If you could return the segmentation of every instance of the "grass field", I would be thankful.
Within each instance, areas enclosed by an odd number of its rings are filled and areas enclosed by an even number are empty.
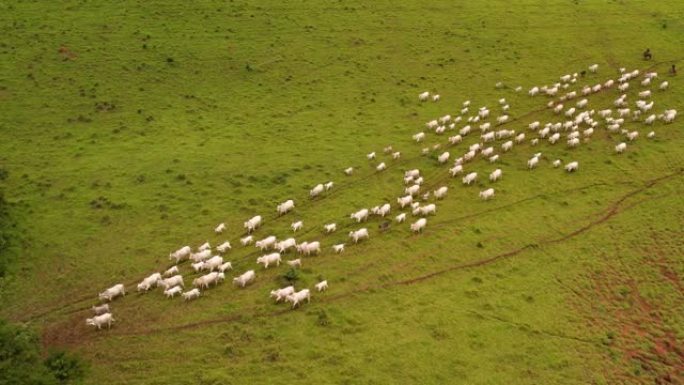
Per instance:
[[[571,150],[564,144],[530,146],[528,122],[561,120],[545,108],[547,97],[529,97],[526,91],[598,62],[599,72],[580,79],[578,86],[618,78],[618,67],[656,71],[671,84],[667,92],[654,89],[655,112],[684,108],[684,81],[666,73],[671,64],[684,68],[684,5],[675,1],[546,1],[396,2],[228,1],[173,2],[9,1],[0,5],[0,165],[9,175],[2,183],[16,226],[9,273],[0,282],[0,317],[39,329],[45,346],[77,351],[90,363],[87,384],[629,384],[684,383],[684,159],[681,115],[672,124],[627,122],[625,127],[642,135],[620,156],[612,148],[625,138],[600,127],[589,142]],[[272,302],[267,292],[283,285],[286,268],[258,269],[255,283],[240,291],[227,282],[207,291],[198,301],[166,300],[161,293],[135,294],[135,283],[151,272],[169,267],[168,253],[184,245],[230,240],[234,248],[226,255],[238,273],[255,267],[256,249],[238,247],[244,221],[258,213],[266,218],[255,237],[290,236],[289,223],[302,218],[305,227],[296,240],[322,241],[323,255],[305,258],[296,287],[309,287],[326,278],[331,288],[294,312]],[[421,157],[421,148],[447,141],[429,131],[424,145],[410,139],[429,120],[448,113],[456,116],[464,99],[472,100],[471,111],[487,104],[496,117],[501,96],[509,100],[513,121],[503,126],[529,136],[494,165],[479,159],[465,167],[481,174],[476,186],[465,187],[434,159],[442,150]],[[403,191],[403,170],[421,168],[428,188],[451,187],[423,234],[411,235],[407,223],[380,232],[378,219],[369,220],[370,239],[335,256],[329,246],[347,240],[351,212],[387,201],[393,203]],[[96,332],[84,324],[98,292],[120,281],[131,293],[111,304],[117,324],[109,331]],[[619,91],[611,89],[590,96],[590,109],[610,108]],[[550,166],[555,158],[580,161],[580,172],[569,174]],[[307,199],[310,187],[332,179],[336,185],[320,199]],[[289,198],[298,204],[294,212],[277,219],[274,206]],[[419,103],[416,95],[426,89],[440,93],[440,102]],[[478,131],[450,150],[453,158],[480,138]],[[525,163],[535,151],[544,153],[539,168],[529,172]],[[492,184],[485,178],[495,167],[504,170],[503,180]],[[477,192],[493,185],[496,198],[482,202]],[[404,155],[397,162],[381,151],[390,144]],[[643,87],[633,80],[627,93],[632,104]],[[322,224],[335,221],[338,232],[324,236]],[[219,237],[211,230],[222,221],[229,229]],[[186,261],[181,268],[188,284],[193,276]],[[641,52],[649,46],[655,57],[643,62]],[[376,174],[374,166],[384,160],[389,170]],[[377,151],[378,160],[367,162],[365,153]],[[357,169],[351,178],[341,172],[350,165]]]

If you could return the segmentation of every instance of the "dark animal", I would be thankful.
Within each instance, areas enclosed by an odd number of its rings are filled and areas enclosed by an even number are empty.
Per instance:
[[[650,51],[650,48],[647,48],[645,52],[644,50],[643,56],[644,60],[650,60],[652,59],[652,55]]]

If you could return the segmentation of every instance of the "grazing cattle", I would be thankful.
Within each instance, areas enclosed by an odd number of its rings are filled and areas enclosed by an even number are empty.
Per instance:
[[[226,225],[224,223],[220,223],[214,230],[216,234],[220,234],[221,233],[226,229]]]
[[[425,227],[427,223],[427,219],[425,218],[420,218],[415,222],[410,225],[411,230],[414,232],[422,232],[422,231]]]
[[[426,135],[424,132],[421,132],[414,134],[412,137],[413,140],[417,142],[420,142],[424,140]]]
[[[327,290],[328,286],[328,284],[327,280],[323,280],[315,285],[316,288],[318,292],[321,292]]]
[[[168,298],[173,298],[176,294],[180,294],[181,293],[183,289],[179,286],[174,286],[174,287],[164,290],[164,295]]]
[[[308,304],[309,301],[310,303],[310,293],[309,289],[304,289],[300,291],[286,296],[287,301],[292,303],[292,308],[294,309],[295,307],[306,299]]]
[[[384,162],[380,163],[380,164],[376,166],[376,171],[382,171],[386,169],[387,167],[385,163]]]
[[[424,102],[422,101],[427,101],[429,99],[430,95],[429,91],[424,91],[426,92],[423,92],[418,95],[419,101]]]
[[[560,161],[562,160],[556,159],[558,160],[554,160],[553,163],[552,162],[554,168],[556,168],[560,166],[562,162]]]
[[[211,272],[211,273],[201,276],[193,280],[193,286],[198,287],[202,289],[206,289],[213,283],[218,284],[219,279],[221,273],[215,272]]]
[[[487,200],[494,196],[495,192],[496,191],[492,188],[489,188],[479,193],[480,198],[484,200]]]
[[[213,271],[214,269],[218,269],[223,263],[223,258],[219,256],[213,256],[213,257],[204,262],[203,266],[202,267],[203,270]]]
[[[462,165],[458,164],[460,165],[456,165],[450,169],[449,170],[450,173],[452,177],[454,177],[458,174],[462,173],[463,172],[463,168]]]
[[[254,280],[256,276],[254,270],[250,270],[237,277],[233,278],[233,283],[239,286],[244,288],[245,286]]]
[[[525,134],[523,133],[521,133],[515,137],[515,141],[516,143],[520,143],[524,141],[525,139]]]
[[[441,199],[445,197],[447,193],[449,187],[443,186],[433,192],[433,196],[434,195],[436,199]]]
[[[204,266],[204,262],[203,261],[199,261],[201,262],[193,263],[191,265],[192,269],[196,272],[198,272],[203,269]]]
[[[270,293],[271,298],[275,298],[276,302],[277,303],[284,299],[295,292],[294,286],[289,286],[280,289],[272,290]]]
[[[356,212],[351,214],[349,218],[354,219],[359,223],[363,221],[367,220],[369,214],[369,210],[364,208]]]
[[[596,73],[598,68],[598,64],[592,64],[592,65],[588,67],[590,72],[595,73]]]
[[[407,196],[397,198],[397,203],[401,206],[399,207],[403,208],[407,205],[411,204],[413,201],[413,196],[411,195],[405,195]],[[354,214],[352,214],[352,218],[354,218]],[[360,222],[360,220],[357,220],[357,222]]]
[[[505,152],[506,152],[512,149],[513,147],[513,142],[511,141],[507,141],[501,145],[502,150]]]
[[[420,214],[426,216],[430,214],[436,214],[436,205],[434,204],[430,204],[423,206],[414,208],[413,212],[413,215],[417,215]]]
[[[195,288],[192,289],[192,290],[185,292],[181,294],[184,300],[187,301],[195,299],[200,297],[201,293],[199,289]]]
[[[249,235],[249,236],[244,237],[240,239],[240,243],[244,246],[250,245],[253,241],[253,236]]]
[[[287,200],[277,206],[277,212],[279,215],[283,215],[287,213],[292,210],[295,206],[295,205],[293,200]]]
[[[178,266],[174,266],[170,268],[163,273],[163,276],[166,277],[172,276],[174,274],[178,274],[179,272]]]
[[[286,261],[288,265],[289,265],[292,267],[298,267],[296,268],[302,267],[302,260],[299,258],[288,261]]]
[[[365,228],[361,228],[361,229],[354,231],[350,231],[349,233],[349,237],[352,238],[355,244],[360,240],[365,238],[366,239],[370,238],[369,237],[369,233],[367,229]]]
[[[110,309],[109,304],[102,304],[104,305],[96,306],[92,306],[92,309],[95,315],[100,315],[111,312],[110,311]]]
[[[446,163],[448,160],[450,156],[450,153],[448,152],[443,152],[438,158],[438,162],[441,164]]]
[[[615,152],[619,154],[625,152],[623,151],[627,148],[627,144],[623,142],[615,146]]]
[[[436,94],[432,96],[432,100],[435,102],[440,100],[440,95],[438,94]]]
[[[535,156],[528,160],[527,164],[529,169],[535,168],[539,161],[539,157]]]
[[[167,289],[175,286],[179,286],[184,287],[184,283],[183,278],[181,275],[176,275],[169,278],[161,280],[158,286],[162,287],[166,290]]]
[[[228,250],[232,248],[229,241],[227,241],[218,246],[216,248],[219,253],[224,253]]]
[[[375,151],[370,153],[369,152],[366,156],[368,160],[372,160],[375,159],[376,155]]]
[[[493,182],[499,180],[502,176],[502,170],[500,169],[496,169],[490,174],[489,179]]]
[[[629,141],[633,141],[637,139],[639,135],[638,131],[632,131],[627,134],[627,137]]]
[[[99,299],[102,301],[110,301],[115,298],[119,296],[125,296],[125,289],[123,284],[117,284],[113,286],[98,294]]]
[[[570,138],[567,142],[568,146],[571,147],[575,147],[580,144],[580,142],[579,138]]]
[[[312,254],[316,254],[320,253],[321,249],[320,246],[320,242],[316,241],[314,242],[304,242],[298,245],[297,248],[299,252],[303,254],[308,256]]]
[[[481,139],[486,143],[490,142],[495,140],[495,133],[493,132],[489,132],[482,135],[481,134]]]
[[[244,223],[244,228],[246,228],[248,232],[249,233],[250,233],[260,226],[262,222],[262,216],[258,215],[245,222]]]
[[[274,263],[278,266],[279,266],[281,261],[281,257],[280,253],[275,252],[275,253],[268,254],[257,258],[256,263],[259,264],[263,264],[264,268],[268,268],[269,265]]]
[[[115,321],[111,313],[103,313],[105,314],[98,315],[92,318],[86,318],[86,324],[91,326],[95,326],[99,331],[103,325],[107,325],[107,329],[111,328],[111,324]]]
[[[325,224],[324,227],[326,233],[331,233],[337,230],[336,225],[335,223],[331,223],[329,224]]]
[[[566,164],[565,169],[568,173],[569,172],[577,171],[579,166],[577,161],[574,161],[567,164]]]
[[[477,179],[477,172],[472,172],[468,174],[462,179],[463,184],[469,185]]]
[[[190,246],[185,246],[171,253],[170,252],[169,259],[171,260],[175,260],[176,262],[177,263],[182,260],[188,257],[189,257],[192,252]]]
[[[653,138],[655,137],[655,133],[654,131],[651,131],[647,134],[647,138]]]
[[[453,145],[460,143],[462,140],[462,136],[460,135],[456,135],[448,138],[449,143]]]
[[[482,155],[487,157],[492,155],[494,151],[494,148],[490,146],[490,147],[483,149],[481,152]]]
[[[324,191],[324,187],[323,184],[319,184],[310,190],[310,197],[313,198],[317,196]]]
[[[351,176],[354,170],[353,167],[349,167],[345,169],[344,172],[347,176]]]
[[[295,232],[303,228],[303,223],[302,221],[298,221],[296,222],[291,223],[291,229]]]
[[[401,155],[401,152],[395,152],[393,153],[392,154],[392,158],[395,160],[399,159]]]
[[[405,188],[405,193],[409,195],[414,196],[418,194],[420,190],[420,185],[416,184],[415,185]]]
[[[405,221],[406,217],[406,213],[401,213],[395,217],[395,220],[399,223],[401,223]]]
[[[661,90],[665,90],[667,89],[669,85],[668,81],[664,81],[660,84],[659,89]]]
[[[332,246],[334,252],[339,254],[339,253],[343,252],[345,248],[345,244],[336,244]]]
[[[137,285],[137,290],[140,291],[144,291],[146,292],[151,288],[157,285],[158,283],[162,278],[161,274],[159,273],[155,273],[151,275],[143,279],[144,280]]]
[[[416,178],[420,176],[420,170],[418,169],[413,169],[405,172],[404,175],[405,177],[409,177]]]
[[[206,242],[204,243],[198,247],[198,251],[201,252],[206,250],[210,250],[211,248],[211,247],[209,242]]]
[[[190,259],[191,259],[196,262],[203,261],[211,257],[211,250],[205,250],[198,253],[191,254]]]
[[[222,273],[225,273],[226,270],[232,270],[232,266],[231,262],[226,262],[224,263],[218,267],[218,271]]]
[[[289,238],[279,242],[275,245],[275,248],[281,253],[285,253],[288,249],[293,248],[296,246],[296,242],[294,238]]]
[[[274,247],[276,242],[276,237],[271,235],[263,239],[256,242],[255,246],[259,248],[263,251]]]

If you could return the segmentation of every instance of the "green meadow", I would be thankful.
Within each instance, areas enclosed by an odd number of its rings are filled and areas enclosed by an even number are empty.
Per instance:
[[[7,203],[7,216],[1,215],[7,248],[1,250],[0,317],[38,332],[43,350],[66,349],[88,362],[84,384],[566,384],[684,384],[684,125],[684,4],[677,1],[312,1],[8,1],[0,4],[0,185]],[[555,84],[561,75],[583,71],[596,62],[600,68],[558,94],[618,78],[620,68],[660,74],[650,87],[642,87],[640,75],[625,93],[632,109],[640,91],[651,88],[654,107],[637,121],[627,118],[622,128],[641,133],[622,155],[613,150],[626,136],[608,132],[602,117],[592,137],[571,149],[565,142],[530,144],[537,135],[527,124],[565,121],[545,106],[553,98],[526,94],[530,87]],[[227,239],[234,247],[223,256],[234,265],[225,281],[192,302],[165,298],[160,288],[142,295],[134,289],[143,277],[172,266],[167,254],[185,245],[220,244]],[[445,114],[458,116],[465,100],[472,104],[457,129],[481,106],[489,106],[492,126],[524,132],[528,139],[504,153],[499,139],[491,143],[502,158],[494,164],[479,156],[463,167],[480,175],[471,187],[450,176],[447,169],[481,137],[477,122],[462,143],[452,146],[446,141],[456,130],[437,135],[424,124]],[[321,255],[302,258],[302,267],[291,273],[288,265],[266,269],[256,264],[257,248],[240,246],[244,221],[259,213],[265,220],[255,235],[322,242]],[[405,170],[420,168],[426,192],[448,185],[448,196],[440,201],[421,235],[410,232],[411,212],[404,224],[395,223]],[[85,323],[99,292],[117,283],[126,283],[127,295],[110,303],[116,323],[110,330],[97,331]],[[293,283],[297,289],[310,288],[324,278],[331,287],[294,310],[269,298],[269,291]],[[348,214],[387,202],[393,205],[389,225],[377,216],[357,225]],[[610,108],[621,93],[613,87],[588,96],[590,110]],[[681,113],[672,124],[643,125],[645,115],[675,108]],[[257,280],[242,290],[233,285],[231,277],[254,268]],[[312,186],[331,180],[335,187],[313,200],[308,197]],[[371,238],[352,245],[347,232],[365,226]],[[507,99],[511,121],[498,126],[499,98]],[[575,174],[551,166],[554,159],[580,162]],[[294,211],[278,218],[275,206],[288,199],[296,201]],[[186,261],[179,265],[188,289],[196,276]],[[418,102],[419,92],[439,93],[441,101]],[[527,159],[541,151],[539,167],[528,171]],[[483,202],[477,193],[493,186],[497,194]],[[496,167],[504,171],[501,181],[490,182],[487,177]],[[388,145],[403,154],[398,161],[382,151]],[[293,234],[289,223],[302,219],[304,229]],[[446,166],[435,160],[445,150],[452,154]],[[334,221],[339,230],[324,235],[323,225]],[[347,242],[344,253],[332,253],[332,244]],[[421,130],[428,134],[419,145],[410,137]],[[217,236],[212,229],[224,221],[228,230]],[[650,62],[641,57],[646,47],[654,53]],[[376,173],[378,163],[385,162],[388,170]],[[667,91],[657,90],[662,81],[670,82]],[[423,147],[442,146],[423,155]],[[667,74],[673,63],[681,73]]]

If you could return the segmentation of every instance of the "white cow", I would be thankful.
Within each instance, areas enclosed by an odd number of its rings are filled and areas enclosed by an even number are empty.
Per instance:
[[[429,91],[424,91],[426,92],[423,92],[418,95],[419,101],[424,102],[422,101],[427,101],[429,99],[430,95]]]
[[[198,247],[198,251],[201,252],[206,250],[210,250],[211,248],[211,247],[209,242],[206,242],[204,243]]]
[[[425,218],[420,218],[415,222],[410,225],[411,230],[414,232],[422,232],[422,231],[425,227],[427,223],[427,219]]]
[[[376,166],[376,170],[378,171],[382,171],[386,169],[387,168],[385,163],[383,162],[380,163],[380,164]]]
[[[287,287],[279,289],[273,290],[270,292],[270,296],[275,299],[277,303],[284,299],[288,296],[296,292],[293,286],[287,286]]]
[[[277,212],[279,215],[283,215],[292,210],[295,206],[295,205],[293,200],[287,200],[277,206]]]
[[[92,306],[92,309],[95,315],[100,315],[111,312],[110,311],[110,309],[109,304],[102,304],[104,305],[96,306]]]
[[[364,208],[356,212],[351,214],[349,218],[354,219],[359,223],[363,221],[367,220],[369,214],[369,210]]]
[[[244,237],[240,239],[240,243],[244,246],[250,245],[253,241],[253,236],[251,235]]]
[[[319,184],[310,190],[310,197],[313,198],[317,196],[324,191],[324,187],[323,184]]]
[[[294,268],[294,267],[301,268],[301,260],[299,257],[298,259],[290,260],[286,261],[286,263],[290,266]]]
[[[405,188],[405,194],[407,194],[413,196],[417,195],[419,193],[420,189],[420,185],[416,184],[415,185]]]
[[[216,248],[219,253],[224,253],[228,250],[232,248],[229,241],[227,241],[218,246]]]
[[[615,146],[615,152],[619,154],[625,152],[623,151],[627,148],[627,144],[623,142]]]
[[[528,160],[527,165],[528,163],[528,168],[531,169],[536,167],[539,161],[539,157],[535,156]]]
[[[333,250],[335,253],[339,253],[343,252],[345,248],[345,244],[336,244],[332,246]]]
[[[330,181],[324,184],[324,186],[326,191],[329,191],[334,186],[334,182],[332,181]]]
[[[368,239],[369,237],[369,233],[367,229],[365,228],[361,228],[361,229],[354,231],[350,231],[349,233],[349,237],[353,239],[354,243],[358,243],[358,241],[365,238]]]
[[[105,323],[108,329],[111,328],[111,324],[115,321],[111,313],[103,313],[105,314],[98,315],[92,318],[86,318],[86,324],[91,326],[95,326],[99,331]]]
[[[222,273],[225,273],[226,270],[232,270],[232,266],[231,262],[226,262],[224,263],[218,267],[218,271]]]
[[[177,263],[182,260],[188,257],[192,252],[190,246],[185,246],[171,253],[170,252],[169,259],[171,260],[175,260],[176,262]]]
[[[492,182],[496,181],[500,179],[502,175],[502,170],[500,169],[496,169],[490,174],[489,178]]]
[[[244,222],[244,226],[247,230],[249,234],[250,233],[260,226],[262,222],[262,216],[258,215],[252,218],[246,222]]]
[[[375,159],[376,155],[375,151],[370,153],[369,152],[366,156],[368,160],[372,160]]]
[[[198,287],[204,289],[209,287],[211,283],[218,284],[219,279],[222,273],[216,272],[212,272],[205,275],[199,277],[193,280],[193,286]]]
[[[406,217],[406,213],[401,213],[395,217],[395,220],[399,223],[401,223],[405,221]]]
[[[110,301],[115,298],[119,296],[125,296],[125,289],[123,284],[116,284],[98,295],[99,299],[103,301]]]
[[[452,177],[454,177],[458,174],[462,173],[463,171],[463,166],[459,164],[460,165],[455,165],[455,166],[449,169],[449,173],[450,173]]]
[[[298,221],[296,222],[291,223],[291,229],[295,232],[303,228],[303,223],[302,221]]]
[[[480,192],[479,195],[483,200],[487,200],[494,196],[495,190],[492,188],[490,188]]]
[[[220,234],[221,233],[226,229],[226,225],[224,223],[220,223],[214,230],[216,234]]]
[[[296,242],[294,238],[288,238],[288,239],[281,241],[276,244],[275,248],[279,250],[280,253],[283,253],[287,251],[287,250],[296,246]]]
[[[255,245],[257,247],[263,251],[274,247],[276,242],[276,237],[271,235],[263,239],[256,242]]]
[[[407,205],[411,204],[413,201],[413,196],[411,195],[405,195],[407,196],[397,198],[397,203],[401,206],[399,207],[403,208]]]
[[[292,303],[292,307],[293,309],[305,299],[309,302],[310,302],[310,293],[309,289],[304,289],[300,291],[289,295],[286,298],[287,301]]]
[[[181,275],[176,275],[169,278],[161,280],[158,286],[162,287],[166,290],[167,289],[175,286],[179,286],[184,287],[184,283],[183,278]]]
[[[203,269],[204,265],[204,263],[203,261],[199,261],[199,262],[191,264],[192,269],[196,272],[198,272]]]
[[[335,231],[336,231],[337,228],[335,223],[331,223],[329,224],[325,224],[324,227],[326,233],[331,233]]]
[[[344,170],[344,173],[348,176],[352,175],[354,170],[353,167],[349,167]]]
[[[254,280],[256,276],[254,270],[250,270],[237,277],[233,278],[233,283],[239,285],[239,286],[244,288],[247,284]]]
[[[276,252],[274,253],[268,254],[257,258],[256,263],[259,264],[263,264],[264,268],[268,268],[269,265],[274,263],[278,266],[279,266],[281,261],[281,257],[280,253]]]
[[[445,197],[447,193],[449,187],[443,186],[433,192],[433,196],[434,195],[436,199],[441,199]]]
[[[173,298],[176,294],[180,294],[181,293],[183,289],[179,286],[174,286],[174,287],[164,290],[164,296],[165,294],[167,298]]]
[[[327,280],[323,280],[315,285],[316,288],[318,292],[321,292],[327,290],[328,286],[328,284]]]
[[[450,156],[450,153],[448,152],[443,152],[438,158],[438,162],[441,164],[446,163],[448,160]]]
[[[203,261],[211,257],[212,252],[210,251],[212,250],[204,250],[197,253],[191,254],[190,259],[191,259],[196,262]]]
[[[223,263],[223,258],[220,256],[214,256],[203,263],[202,269],[205,270],[212,271],[219,268]]]
[[[477,172],[473,172],[468,174],[462,179],[463,184],[469,185],[477,179]]]
[[[194,299],[199,298],[201,294],[199,289],[195,288],[191,290],[183,293],[181,294],[184,300],[186,301]]]
[[[568,173],[569,172],[577,171],[579,165],[577,161],[574,161],[567,164],[566,164],[565,169]]]

